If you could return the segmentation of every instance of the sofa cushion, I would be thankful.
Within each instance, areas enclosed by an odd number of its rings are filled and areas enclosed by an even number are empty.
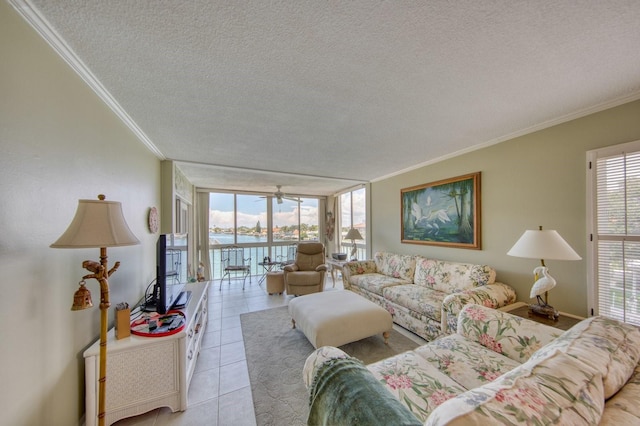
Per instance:
[[[531,360],[492,382],[464,393],[447,401],[435,409],[425,425],[511,424],[556,425],[599,424],[604,408],[604,393],[601,373],[567,354],[558,352],[543,360]]]
[[[613,407],[605,406],[605,409],[603,415],[599,424],[599,426],[611,426],[632,425],[636,425],[640,424],[640,418],[624,410],[619,407]]]
[[[401,279],[409,282],[413,282],[415,271],[415,256],[411,255],[405,255],[383,252],[379,252],[374,255],[374,258],[378,272],[388,276]]]
[[[464,290],[463,291],[451,294],[443,301],[443,309],[447,312],[456,315],[468,304],[478,304],[490,308],[497,309],[515,303],[517,298],[515,290],[510,286],[506,284],[498,282],[493,283]]]
[[[446,375],[439,371],[437,367],[431,364],[413,351],[409,351],[366,366],[379,381],[421,421],[425,421],[431,412],[440,404],[466,390]]]
[[[292,285],[311,286],[313,285],[318,286],[320,282],[321,272],[311,271],[297,271],[294,273],[287,274],[287,284]]]
[[[627,381],[633,373],[640,359],[640,330],[633,326],[617,321],[598,316],[584,320],[577,324],[558,338],[534,354],[531,359],[541,359],[547,357],[556,352],[563,352],[582,361],[601,372],[603,377],[605,397],[608,398],[615,394]]]
[[[600,424],[618,425],[627,424],[640,424],[640,404],[637,403],[640,401],[640,366],[636,366],[634,373],[622,389],[606,401],[604,414]]]
[[[383,297],[390,302],[408,309],[418,314],[423,315],[439,322],[441,318],[441,309],[443,300],[447,295],[441,292],[428,288],[412,284],[403,284],[384,288],[383,293]]]
[[[395,323],[423,338],[429,342],[442,336],[441,322],[410,310],[403,306],[398,305],[387,300],[383,300],[383,305],[390,313],[394,322]]]
[[[525,362],[538,350],[562,334],[560,330],[503,312],[494,310],[480,305],[471,304],[465,306],[459,314],[457,334],[476,342],[519,363]]]
[[[413,282],[418,285],[435,289],[449,294],[475,287],[493,283],[496,275],[495,270],[486,265],[481,265],[466,263],[460,263],[417,257],[415,265],[415,275],[413,278]]]
[[[324,264],[325,260],[325,251],[323,243],[307,242],[298,244],[295,262],[295,264],[300,271],[315,271],[318,266]]]
[[[377,273],[371,273],[367,274],[355,275],[350,278],[351,285],[356,286],[383,297],[383,290],[388,287],[407,284],[406,280]]]
[[[416,353],[425,359],[466,389],[470,389],[481,386],[496,379],[503,374],[519,366],[519,363],[484,347],[478,343],[467,339],[458,334],[454,334],[434,341],[415,349]]]

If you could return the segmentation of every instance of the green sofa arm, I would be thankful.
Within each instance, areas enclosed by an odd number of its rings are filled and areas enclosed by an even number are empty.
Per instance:
[[[464,306],[471,303],[495,309],[511,304],[516,302],[517,295],[512,287],[506,284],[498,282],[494,283],[476,287],[457,293],[449,294],[443,301],[441,316],[441,325],[442,329],[445,334],[450,334],[456,331],[458,319],[458,315]]]

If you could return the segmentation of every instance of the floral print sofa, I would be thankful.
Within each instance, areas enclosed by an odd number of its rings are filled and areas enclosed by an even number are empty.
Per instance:
[[[464,307],[460,313],[456,333],[443,337],[418,348],[366,366],[359,374],[375,377],[370,389],[363,390],[359,402],[345,400],[340,416],[352,409],[361,411],[364,404],[375,404],[380,412],[385,398],[372,397],[373,401],[365,401],[368,395],[378,395],[384,390],[389,393],[423,425],[491,425],[498,424],[563,425],[607,425],[640,424],[640,332],[636,327],[598,316],[585,319],[566,332],[500,311],[472,304]],[[338,394],[350,384],[341,385],[339,380],[327,381],[331,375],[339,379],[340,374],[335,374],[341,363],[352,359],[340,349],[322,346],[308,357],[303,374],[305,383],[310,392],[310,415],[323,419],[332,411],[324,409],[319,402],[323,393]],[[340,423],[340,418],[329,418],[329,423]]]
[[[494,308],[499,308],[516,302],[516,294],[512,287],[495,281],[496,273],[494,269],[486,265],[450,262],[411,255],[405,255],[383,252],[377,252],[372,260],[348,262],[343,269],[343,278],[345,289],[351,290],[384,307],[391,313],[394,322],[428,340],[436,338],[441,335],[455,332],[458,314],[465,304],[475,303]]]

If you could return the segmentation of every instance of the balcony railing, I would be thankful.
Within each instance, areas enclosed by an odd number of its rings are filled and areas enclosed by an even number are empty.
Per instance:
[[[244,248],[245,254],[244,258],[251,258],[247,262],[251,268],[251,276],[262,276],[266,271],[264,267],[258,263],[263,262],[265,257],[269,257],[274,262],[282,262],[294,259],[288,259],[289,250],[292,245],[297,245],[290,242],[273,242],[269,244],[264,242],[259,242],[255,243],[238,243],[237,246]],[[221,248],[229,245],[227,244],[211,244],[209,254],[212,271],[212,279],[221,279],[224,273],[221,261]],[[357,245],[358,249],[357,255],[359,259],[366,259],[366,245]],[[351,243],[345,243],[341,245],[341,252],[346,253],[350,256],[351,247]],[[327,253],[328,257],[331,254]]]
[[[265,257],[269,257],[274,262],[283,262],[288,260],[289,249],[292,245],[290,241],[281,243],[275,242],[268,244],[264,243],[240,243],[236,245],[244,248],[244,256],[251,268],[251,275],[262,275],[266,272],[263,266],[258,264],[264,262]],[[210,245],[209,252],[213,279],[220,279],[224,273],[221,261],[221,248],[229,245],[216,245]]]

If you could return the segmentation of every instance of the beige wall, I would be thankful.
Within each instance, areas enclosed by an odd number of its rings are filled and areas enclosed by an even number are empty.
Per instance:
[[[559,309],[575,314],[587,315],[586,250],[586,151],[601,147],[640,139],[640,100],[540,131],[372,184],[371,191],[372,207],[370,221],[372,228],[372,247],[374,252],[384,250],[401,253],[418,254],[442,259],[489,264],[498,270],[498,279],[515,287],[520,300],[527,301],[532,281],[532,270],[540,263],[535,260],[510,257],[505,254],[526,229],[536,229],[539,224],[548,229],[556,229],[582,257],[583,261],[546,261],[547,265],[559,284],[550,294],[550,302]],[[400,243],[400,189],[477,171],[482,172],[481,182],[482,250],[455,249]]]
[[[71,313],[72,297],[85,270],[80,266],[84,259],[98,260],[99,249],[75,250],[52,249],[48,246],[59,237],[69,224],[76,210],[78,198],[94,198],[101,192],[109,199],[121,201],[125,217],[134,234],[141,240],[141,245],[108,249],[110,265],[118,259],[123,263],[110,280],[112,304],[124,301],[135,304],[155,274],[155,237],[146,230],[147,209],[160,203],[160,163],[32,29],[4,2],[0,2],[0,155],[0,366],[0,423],[8,425],[79,425],[84,412],[84,383],[83,352],[99,335],[99,289],[96,280],[87,281],[93,295],[94,309]]]
[[[97,250],[57,250],[48,247],[69,225],[79,198],[94,198],[99,192],[122,202],[126,219],[142,245],[109,249],[110,261],[121,260],[122,264],[111,280],[111,302],[136,302],[154,275],[156,236],[146,231],[147,208],[160,205],[160,163],[30,27],[4,2],[0,2],[0,187],[0,343],[0,410],[3,424],[38,425],[78,425],[84,412],[83,351],[98,337],[99,309],[70,313],[72,295],[82,274],[81,260],[97,258]],[[586,252],[585,223],[585,152],[593,148],[640,139],[640,102],[635,102],[382,181],[371,184],[372,249],[421,254],[444,259],[488,263],[497,268],[501,280],[514,285],[525,301],[536,260],[509,258],[506,253],[523,231],[540,225],[558,230],[584,259]],[[481,170],[483,249],[479,251],[400,244],[400,188]],[[560,284],[551,294],[551,302],[564,311],[586,315],[586,261],[576,262],[547,262]],[[98,288],[94,280],[88,284],[97,302]]]

